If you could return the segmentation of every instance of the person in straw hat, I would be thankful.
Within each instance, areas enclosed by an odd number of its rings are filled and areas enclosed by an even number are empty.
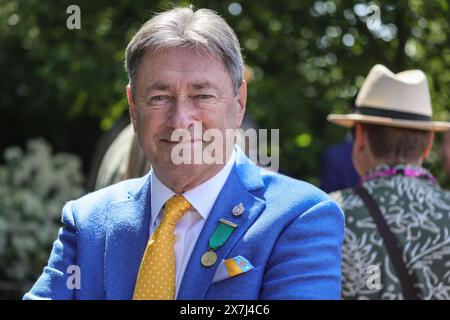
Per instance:
[[[435,132],[450,130],[450,123],[432,120],[432,107],[426,75],[421,70],[409,70],[395,74],[382,65],[374,65],[358,93],[353,112],[345,115],[329,114],[328,121],[346,127],[354,127],[355,137],[352,158],[361,180],[357,187],[335,192],[330,195],[339,203],[346,215],[346,224],[342,266],[342,298],[347,299],[450,299],[450,193],[441,189],[433,175],[421,166],[432,148]]]

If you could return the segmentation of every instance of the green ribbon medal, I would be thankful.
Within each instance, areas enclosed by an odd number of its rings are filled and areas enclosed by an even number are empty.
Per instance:
[[[214,265],[217,260],[217,255],[214,251],[221,247],[228,239],[233,231],[238,225],[224,219],[220,219],[218,224],[212,236],[210,237],[208,245],[210,250],[203,254],[201,258],[201,262],[203,266],[208,267]]]

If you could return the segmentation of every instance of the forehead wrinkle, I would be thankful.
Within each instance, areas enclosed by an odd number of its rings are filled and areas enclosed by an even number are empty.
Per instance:
[[[144,85],[144,94],[147,94],[149,90],[176,90],[183,87],[188,88],[192,88],[195,90],[207,88],[211,88],[223,93],[224,91],[219,84],[214,83],[214,78],[209,79],[214,73],[220,69],[225,74],[229,73],[220,57],[211,54],[201,55],[196,53],[194,60],[188,58],[189,54],[171,60],[171,64],[166,61],[174,55],[173,49],[168,51],[157,54],[151,54],[147,52],[142,63],[140,75],[139,77]],[[205,64],[205,59],[211,59],[218,63],[212,63]],[[199,60],[199,64],[194,62]],[[147,86],[144,84],[150,84]]]
[[[215,85],[208,80],[198,80],[193,80],[192,84],[188,79],[178,79],[176,86],[165,83],[164,81],[158,80],[146,87],[145,91],[146,93],[153,90],[164,91],[173,91],[176,87],[185,85],[187,88],[195,90],[210,89],[220,92],[222,92],[221,88]]]

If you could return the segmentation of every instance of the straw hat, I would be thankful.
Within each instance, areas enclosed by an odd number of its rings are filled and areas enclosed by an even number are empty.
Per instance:
[[[450,122],[432,121],[432,109],[430,95],[426,77],[424,73],[420,70],[411,70],[405,71],[395,74],[383,65],[377,64],[371,69],[360,90],[356,99],[355,108],[352,113],[344,115],[331,114],[326,118],[332,123],[346,127],[351,127],[357,122],[421,130],[442,131],[450,130]]]

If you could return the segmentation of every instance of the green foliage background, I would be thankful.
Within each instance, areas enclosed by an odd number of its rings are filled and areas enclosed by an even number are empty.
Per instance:
[[[250,84],[247,111],[261,128],[280,128],[280,168],[282,172],[318,185],[319,166],[318,157],[322,149],[343,139],[346,131],[325,121],[330,112],[347,112],[369,69],[376,63],[382,63],[395,72],[418,67],[427,73],[432,95],[435,118],[448,121],[450,108],[450,48],[449,44],[450,22],[449,2],[442,0],[372,1],[381,8],[382,29],[374,33],[368,28],[362,14],[368,1],[356,0],[343,1],[283,0],[216,1],[193,0],[193,6],[213,9],[223,16],[235,30],[240,40],[246,63],[254,70],[254,79]],[[44,137],[57,152],[70,152],[81,157],[85,175],[89,170],[96,144],[101,134],[111,128],[118,119],[127,116],[127,104],[124,90],[127,80],[123,67],[124,51],[133,34],[154,13],[178,5],[187,5],[188,1],[141,1],[119,0],[112,4],[108,1],[85,1],[0,0],[0,155],[10,146],[24,146],[31,137]],[[37,222],[44,213],[52,219],[59,216],[62,205],[81,190],[75,173],[66,175],[57,173],[67,178],[74,189],[62,194],[55,200],[42,200],[44,207],[33,213]],[[68,30],[66,26],[67,6],[77,4],[81,9],[81,30]],[[445,187],[450,187],[449,179],[442,174],[440,156],[436,147],[427,164]],[[15,193],[14,186],[7,183],[3,195],[6,199]],[[4,212],[1,218],[11,225],[12,217]],[[22,208],[17,215],[25,218],[28,211]],[[17,171],[5,159],[0,159],[5,166]],[[18,260],[27,263],[29,257],[25,254]],[[44,238],[41,247],[49,246]],[[8,269],[0,266],[0,273]],[[34,191],[31,183],[27,188]],[[45,208],[46,201],[52,202]]]
[[[410,68],[422,68],[429,76],[436,119],[448,119],[450,87],[449,6],[447,1],[412,0],[375,2],[380,6],[383,26],[395,33],[376,34],[370,31],[361,17],[357,15],[365,1],[308,1],[274,0],[240,1],[241,11],[237,16],[230,13],[230,5],[235,1],[213,1],[198,0],[191,2],[197,7],[207,7],[219,12],[230,24],[239,36],[246,62],[255,71],[255,79],[249,87],[248,111],[262,128],[280,128],[281,152],[280,164],[282,172],[319,184],[317,154],[325,147],[342,139],[346,131],[325,122],[326,115],[331,112],[346,112],[370,67],[377,63],[383,63],[395,72]],[[127,81],[122,64],[126,45],[138,28],[154,13],[180,4],[185,5],[187,1],[138,1],[118,0],[112,5],[105,1],[76,1],[81,9],[81,30],[66,29],[67,8],[73,1],[2,1],[0,5],[0,63],[1,152],[7,145],[23,145],[28,137],[43,136],[58,150],[71,151],[81,156],[87,173],[95,144],[103,130],[108,130],[119,117],[127,116],[127,106],[124,89]]]

